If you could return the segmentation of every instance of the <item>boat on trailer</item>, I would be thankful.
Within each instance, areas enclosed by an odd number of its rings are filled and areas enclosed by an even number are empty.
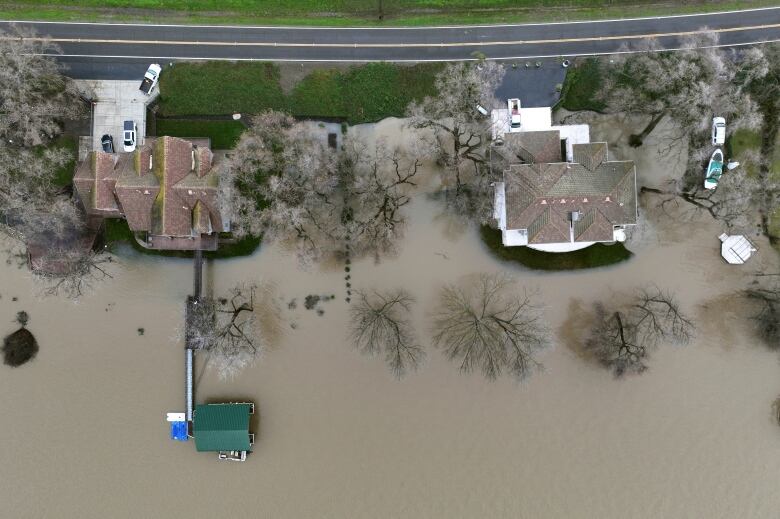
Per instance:
[[[715,189],[717,186],[723,172],[724,158],[722,150],[719,148],[713,152],[708,164],[704,184],[705,189]]]

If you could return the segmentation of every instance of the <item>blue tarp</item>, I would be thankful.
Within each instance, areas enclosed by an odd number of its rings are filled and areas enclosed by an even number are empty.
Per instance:
[[[174,422],[170,422],[170,431],[171,439],[181,441],[188,441],[188,429],[186,421],[176,421]]]

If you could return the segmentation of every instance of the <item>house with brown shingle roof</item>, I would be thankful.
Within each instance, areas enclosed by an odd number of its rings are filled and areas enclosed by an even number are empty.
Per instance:
[[[217,250],[219,233],[229,231],[229,222],[224,218],[217,201],[218,177],[208,139],[184,139],[166,136],[148,140],[131,154],[111,154],[100,151],[92,151],[87,159],[78,165],[74,179],[75,187],[89,215],[125,218],[140,244],[148,248],[164,250]]]
[[[505,246],[524,246],[551,252],[566,252],[586,247],[598,242],[625,241],[625,228],[637,223],[636,167],[633,161],[609,161],[608,146],[605,142],[571,144],[573,160],[567,161],[560,137],[556,131],[525,132],[536,135],[524,136],[522,132],[505,136],[518,141],[503,149],[512,159],[503,175],[503,182],[496,183],[494,213]]]

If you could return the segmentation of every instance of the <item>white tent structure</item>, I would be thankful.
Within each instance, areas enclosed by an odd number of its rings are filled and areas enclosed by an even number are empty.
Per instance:
[[[743,235],[728,235],[724,233],[718,236],[722,243],[721,248],[721,256],[730,264],[744,264],[751,256],[753,252],[757,251],[754,245]]]

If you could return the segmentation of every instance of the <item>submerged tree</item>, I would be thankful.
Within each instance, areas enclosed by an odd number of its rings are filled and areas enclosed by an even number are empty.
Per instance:
[[[686,139],[693,135],[706,133],[710,126],[712,113],[729,118],[730,129],[745,128],[758,129],[761,124],[761,117],[756,104],[749,94],[748,88],[752,82],[766,75],[768,68],[763,51],[757,47],[736,51],[716,47],[718,39],[716,32],[682,37],[679,51],[666,51],[656,39],[641,39],[628,52],[612,56],[602,75],[604,82],[600,97],[613,112],[648,115],[652,117],[645,129],[639,134],[632,136],[631,145],[639,146],[665,115],[673,118],[679,127],[678,139]]]
[[[207,353],[209,362],[222,379],[233,378],[249,365],[253,364],[262,351],[279,331],[277,319],[278,315],[269,286],[243,283],[237,285],[230,290],[227,297],[216,299],[205,297],[191,301],[188,305],[188,316],[185,337],[187,347]]]
[[[754,281],[749,288],[745,290],[745,295],[751,300],[757,303],[759,308],[754,318],[761,339],[771,348],[780,348],[780,274],[762,274],[757,275]]]
[[[747,229],[759,221],[768,235],[767,216],[780,201],[780,184],[768,173],[767,150],[740,153],[739,161],[743,164],[736,169],[725,171],[715,190],[703,188],[703,176],[711,153],[710,130],[713,115],[727,117],[730,132],[742,129],[756,131],[762,130],[771,134],[776,122],[775,96],[766,94],[775,90],[777,51],[772,47],[755,47],[735,49],[717,48],[717,34],[706,34],[682,38],[680,51],[666,52],[656,40],[641,41],[633,50],[640,52],[617,55],[601,71],[606,80],[601,95],[611,111],[652,116],[644,131],[630,137],[632,145],[639,145],[664,116],[675,121],[675,133],[667,138],[669,147],[676,142],[687,143],[689,151],[685,174],[660,188],[642,187],[642,192],[656,197],[663,209],[682,209],[675,216],[705,213],[722,222],[730,228]],[[767,114],[770,120],[765,121],[762,112]]]
[[[537,352],[549,345],[549,331],[542,322],[539,308],[528,293],[519,289],[509,276],[498,274],[481,274],[474,279],[460,285],[448,285],[442,290],[439,300],[439,307],[435,317],[433,343],[436,347],[441,348],[448,359],[460,362],[460,371],[469,372],[478,369],[489,379],[495,379],[505,371],[517,379],[523,379],[542,366],[535,358]]]
[[[760,154],[747,152],[743,153],[740,166],[733,170],[725,171],[718,183],[717,189],[705,189],[703,185],[703,173],[707,158],[703,157],[709,147],[701,147],[689,154],[689,158],[699,166],[687,177],[672,181],[662,188],[641,187],[641,192],[655,196],[658,206],[665,212],[673,212],[675,217],[694,216],[701,213],[706,214],[726,225],[730,229],[750,229],[761,214],[769,214],[780,202],[780,183],[771,176],[762,175],[761,170],[766,170],[766,160]]]
[[[12,367],[18,367],[33,359],[39,350],[38,344],[34,336],[26,327],[29,320],[28,314],[23,311],[18,312],[16,322],[22,326],[19,329],[7,336],[4,340],[2,349],[4,358],[4,363]]]
[[[494,93],[503,78],[505,71],[500,63],[489,61],[481,61],[476,64],[459,63],[449,64],[437,76],[435,84],[438,94],[434,97],[426,97],[422,102],[411,102],[407,109],[410,126],[417,129],[431,129],[435,136],[435,151],[444,169],[444,192],[448,206],[455,214],[484,219],[489,211],[490,201],[490,171],[488,153],[491,130],[491,118],[480,113],[478,106],[488,110],[497,105]]]
[[[600,302],[594,305],[595,318],[589,335],[584,344],[585,350],[604,366],[620,376],[628,372],[640,373],[646,370],[646,360],[650,350],[665,341],[681,344],[687,343],[692,336],[694,328],[693,322],[679,309],[679,305],[673,295],[653,286],[638,290],[628,305],[612,309]]]
[[[42,283],[45,295],[62,295],[75,300],[92,288],[96,282],[112,277],[108,269],[113,260],[111,255],[91,250],[83,250],[56,248],[51,248],[46,251],[41,260],[46,266],[33,270],[33,277]]]
[[[405,218],[402,209],[409,201],[409,190],[414,187],[413,179],[421,165],[417,154],[386,149],[382,142],[370,147],[364,142],[349,140],[338,150],[329,148],[303,124],[282,113],[266,112],[253,120],[253,125],[242,137],[226,164],[221,196],[223,205],[232,210],[235,235],[262,234],[267,238],[292,245],[301,261],[307,263],[338,254],[348,242],[353,254],[373,254],[377,256],[391,251],[404,226]]]
[[[344,176],[345,202],[345,220],[346,232],[352,251],[357,255],[372,254],[376,257],[392,253],[405,228],[406,218],[403,209],[411,200],[411,191],[416,185],[414,181],[421,165],[421,157],[418,150],[403,153],[398,149],[389,151],[382,142],[377,143],[372,153],[363,142],[349,141],[343,149],[340,168]]]
[[[220,184],[223,206],[232,212],[231,219],[234,234],[238,236],[263,234],[268,238],[293,242],[300,256],[309,259],[321,257],[324,247],[339,237],[340,207],[336,202],[338,182],[336,157],[302,125],[289,116],[280,112],[268,111],[254,118],[250,129],[244,132],[234,151],[224,165],[223,179]]]
[[[423,359],[425,352],[417,341],[410,320],[410,311],[414,300],[409,293],[401,289],[384,292],[373,291],[369,292],[358,291],[356,300],[350,308],[351,323],[350,328],[350,338],[357,349],[363,353],[375,356],[383,354],[386,362],[393,374],[399,378],[411,370],[416,370]]]

